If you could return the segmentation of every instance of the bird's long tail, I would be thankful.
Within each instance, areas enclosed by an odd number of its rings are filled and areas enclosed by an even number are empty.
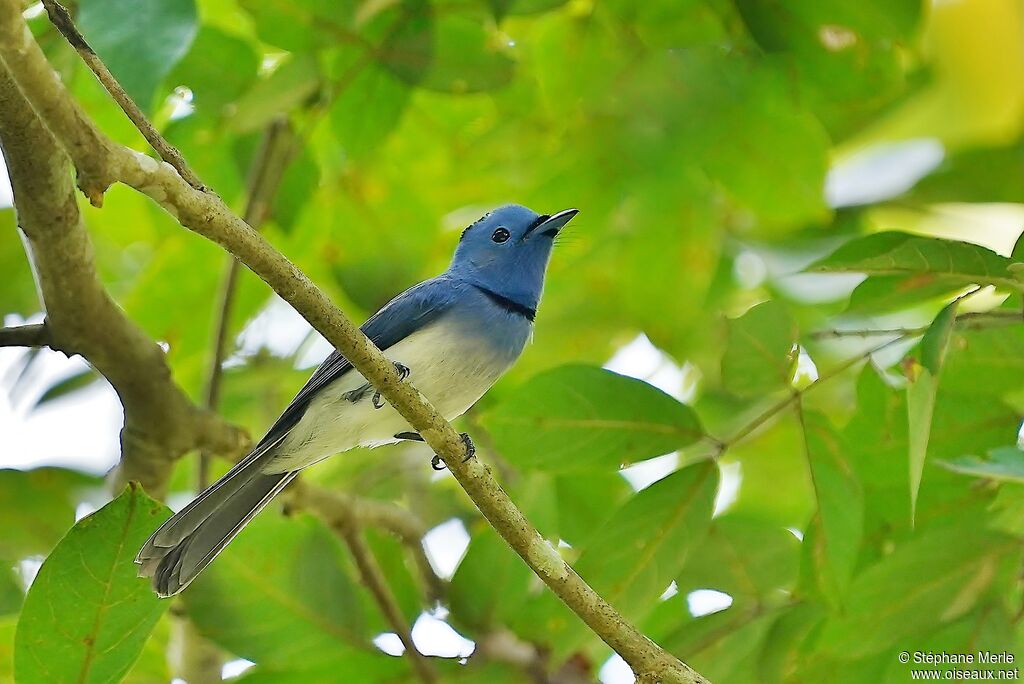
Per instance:
[[[139,567],[139,575],[152,578],[155,591],[162,597],[169,597],[182,591],[226,546],[257,513],[265,507],[296,475],[298,471],[268,474],[263,472],[263,467],[274,450],[275,443],[259,447],[187,506],[164,523],[145,543],[135,559]]]

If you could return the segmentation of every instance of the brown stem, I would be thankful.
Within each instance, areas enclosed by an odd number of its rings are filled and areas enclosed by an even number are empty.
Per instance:
[[[411,636],[411,632],[379,566],[360,529],[352,520],[349,524],[337,529],[349,548],[359,570],[363,583],[370,591],[385,617],[405,647],[405,653],[420,680],[427,684],[438,682],[436,673],[427,660],[416,648]]]
[[[4,328],[0,328],[0,347],[39,347],[50,346],[52,342],[50,331],[45,324],[33,324]]]

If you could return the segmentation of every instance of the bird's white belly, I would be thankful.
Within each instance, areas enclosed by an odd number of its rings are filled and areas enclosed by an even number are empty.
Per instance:
[[[356,401],[344,395],[365,385],[365,378],[354,369],[323,389],[311,402],[303,416],[285,438],[268,468],[267,472],[282,472],[302,468],[334,454],[358,446],[375,446],[395,442],[395,434],[413,430],[408,424],[382,397],[377,403],[381,408],[374,407],[372,388]],[[461,415],[481,397],[507,369],[512,361],[484,339],[467,338],[450,325],[439,322],[415,333],[386,350],[387,357],[410,369],[408,380],[449,420]]]

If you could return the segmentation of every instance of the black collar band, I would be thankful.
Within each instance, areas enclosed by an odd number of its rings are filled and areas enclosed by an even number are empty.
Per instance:
[[[536,310],[497,293],[483,286],[473,283],[473,287],[483,293],[493,302],[502,308],[509,312],[523,317],[532,322],[535,318],[536,314]]]

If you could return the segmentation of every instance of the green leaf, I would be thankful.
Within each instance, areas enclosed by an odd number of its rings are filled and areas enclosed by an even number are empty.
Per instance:
[[[290,520],[267,510],[249,525],[183,595],[190,616],[201,633],[234,654],[277,669],[306,669],[342,661],[354,652],[371,648],[359,596],[349,573],[350,564],[336,537],[320,521],[304,516]]]
[[[197,32],[198,18],[194,0],[137,0],[128,4],[117,0],[81,0],[78,4],[78,25],[90,45],[101,58],[130,97],[144,110],[148,111],[152,107],[157,87],[174,66],[186,53]]]
[[[274,198],[272,207],[273,217],[284,231],[290,231],[301,217],[301,213],[313,203],[313,196],[320,182],[320,170],[314,157],[306,146],[303,146],[288,164],[281,179],[279,188]]]
[[[728,594],[738,601],[748,598],[758,601],[778,595],[781,591],[790,591],[795,583],[799,563],[800,543],[792,533],[784,528],[749,516],[728,514],[713,520],[706,539],[689,554],[685,565],[676,577],[681,594],[703,588],[715,589]]]
[[[21,578],[15,571],[14,562],[0,560],[0,618],[10,614],[15,614],[19,612],[24,599],[24,592]]]
[[[860,272],[870,275],[907,276],[917,274],[930,274],[960,285],[991,285],[1019,290],[1020,284],[1012,278],[1007,270],[1010,260],[997,254],[989,249],[975,244],[896,232],[882,232],[855,239],[842,246],[832,254],[809,267],[810,271],[835,273],[842,272]]]
[[[342,657],[328,665],[298,665],[287,668],[260,665],[248,671],[235,681],[239,684],[308,684],[312,682],[333,682],[350,681],[371,684],[375,682],[400,682],[411,681],[408,674],[403,675],[403,671],[407,671],[405,659],[390,656],[378,651],[355,652],[347,651]]]
[[[985,458],[974,456],[964,456],[954,459],[937,461],[937,464],[953,472],[965,475],[1005,482],[1024,483],[1024,451],[1015,446],[1007,446],[989,450]]]
[[[452,609],[452,618],[456,624],[472,630],[483,630],[515,618],[529,595],[531,584],[536,581],[535,576],[529,568],[489,526],[474,532],[469,546],[452,579],[448,596]]]
[[[329,111],[330,121],[334,131],[345,152],[353,158],[360,159],[371,156],[376,153],[389,134],[396,128],[407,105],[411,92],[407,85],[381,66],[370,64],[359,69],[334,100]]]
[[[949,352],[943,371],[943,388],[965,397],[971,397],[971,403],[988,400],[1020,389],[1024,384],[1024,355],[1019,353],[1024,346],[1024,328],[1017,326],[974,330],[955,330],[949,345]]]
[[[0,558],[15,559],[27,556],[47,553],[74,523],[77,504],[82,494],[103,484],[100,478],[61,468],[45,467],[26,471],[5,469],[0,471],[0,529],[5,530],[0,537]]]
[[[80,372],[74,374],[58,382],[47,389],[31,407],[35,409],[46,403],[58,398],[63,397],[76,391],[87,387],[100,378],[99,374],[90,367]]]
[[[912,308],[926,304],[940,298],[947,299],[963,289],[963,284],[954,279],[950,279],[931,273],[922,273],[909,276],[899,275],[889,275],[869,276],[854,289],[850,296],[847,312],[861,314],[885,313],[896,310]]]
[[[627,501],[595,535],[573,567],[600,594],[628,618],[635,619],[646,613],[684,566],[690,553],[699,547],[708,531],[719,481],[718,466],[712,462],[703,462],[682,469],[654,483]]]
[[[289,112],[301,105],[319,89],[321,77],[318,64],[314,54],[301,53],[287,58],[268,76],[257,81],[236,103],[237,111],[231,121],[231,126],[234,131],[241,133],[250,132],[262,129],[276,117]]]
[[[920,369],[908,381],[907,398],[909,437],[908,453],[910,472],[911,521],[915,519],[918,494],[927,453],[940,372],[955,321],[958,301],[954,301],[944,308],[929,327],[922,339]]]
[[[728,321],[726,346],[722,361],[722,382],[729,391],[742,396],[756,396],[787,387],[792,377],[796,362],[793,349],[797,336],[797,330],[787,311],[773,300],[756,305],[740,317]]]
[[[147,581],[138,577],[133,560],[135,554],[155,527],[170,514],[168,509],[145,495],[139,487],[131,485],[118,497],[96,512],[79,521],[43,563],[27,595],[18,625],[15,643],[15,667],[17,680],[25,684],[71,681],[82,682],[102,682],[119,681],[138,657],[148,636],[169,603],[158,599]]]
[[[471,93],[493,89],[508,83],[513,76],[514,64],[504,40],[490,27],[484,12],[434,12],[428,3],[407,2],[402,5],[405,15],[396,22],[379,49],[379,59],[384,66],[406,83],[426,89],[457,93]]]
[[[189,51],[170,73],[166,80],[170,87],[187,86],[192,92],[192,103],[197,114],[208,113],[218,117],[226,105],[234,101],[247,91],[256,79],[260,63],[260,56],[252,44],[244,39],[214,27],[204,25],[199,30]]]
[[[252,15],[257,33],[263,41],[294,53],[325,47],[337,42],[339,34],[345,35],[356,3],[333,0],[239,0],[239,5]]]
[[[941,166],[916,184],[907,196],[910,200],[927,204],[947,202],[1018,203],[1024,201],[1024,143],[1018,142],[1012,146],[980,147],[955,152],[946,158]]]
[[[776,617],[773,613],[764,614],[755,608],[741,608],[736,606],[686,622],[679,630],[660,641],[664,647],[711,680],[717,682],[751,682],[760,681],[762,645]]]
[[[172,629],[179,634],[180,620],[166,613],[163,618],[159,620],[146,642],[139,657],[122,681],[131,684],[166,684],[173,679],[169,661],[174,657],[171,645],[172,641]]]
[[[573,365],[562,367],[537,375],[516,391],[507,395],[502,403],[484,416],[484,422],[494,439],[498,450],[513,463],[523,467],[557,471],[577,469],[610,469],[674,451],[694,443],[702,436],[701,426],[693,411],[662,391],[644,382],[595,367]]]
[[[12,615],[8,616],[0,616],[0,681],[14,682],[14,649],[17,620],[17,616]]]
[[[883,652],[943,624],[948,624],[966,614],[982,599],[996,575],[1002,556],[1013,549],[1014,543],[1011,538],[996,534],[978,526],[978,518],[962,520],[953,525],[933,528],[898,546],[895,551],[861,573],[851,585],[844,613],[835,616],[827,622],[820,636],[819,648],[826,654],[833,654],[846,660]]]
[[[675,472],[637,493],[615,512],[587,541],[573,567],[595,590],[630,621],[639,622],[659,605],[658,599],[680,572],[690,557],[700,549],[709,527],[719,480],[717,464],[706,460]],[[579,620],[551,593],[543,592],[527,601],[511,600],[505,595],[499,600],[511,606],[507,624],[525,638],[550,644],[555,658],[565,658],[585,647],[592,635],[581,629]]]
[[[864,501],[861,486],[848,460],[838,436],[825,417],[816,413],[800,410],[799,415],[804,434],[804,445],[817,504],[817,510],[805,534],[804,547],[808,554],[814,583],[827,601],[840,604],[851,579],[861,540],[864,514]]]
[[[548,11],[566,4],[567,0],[487,0],[496,18],[500,19],[504,16],[516,14],[521,15],[544,12]]]

